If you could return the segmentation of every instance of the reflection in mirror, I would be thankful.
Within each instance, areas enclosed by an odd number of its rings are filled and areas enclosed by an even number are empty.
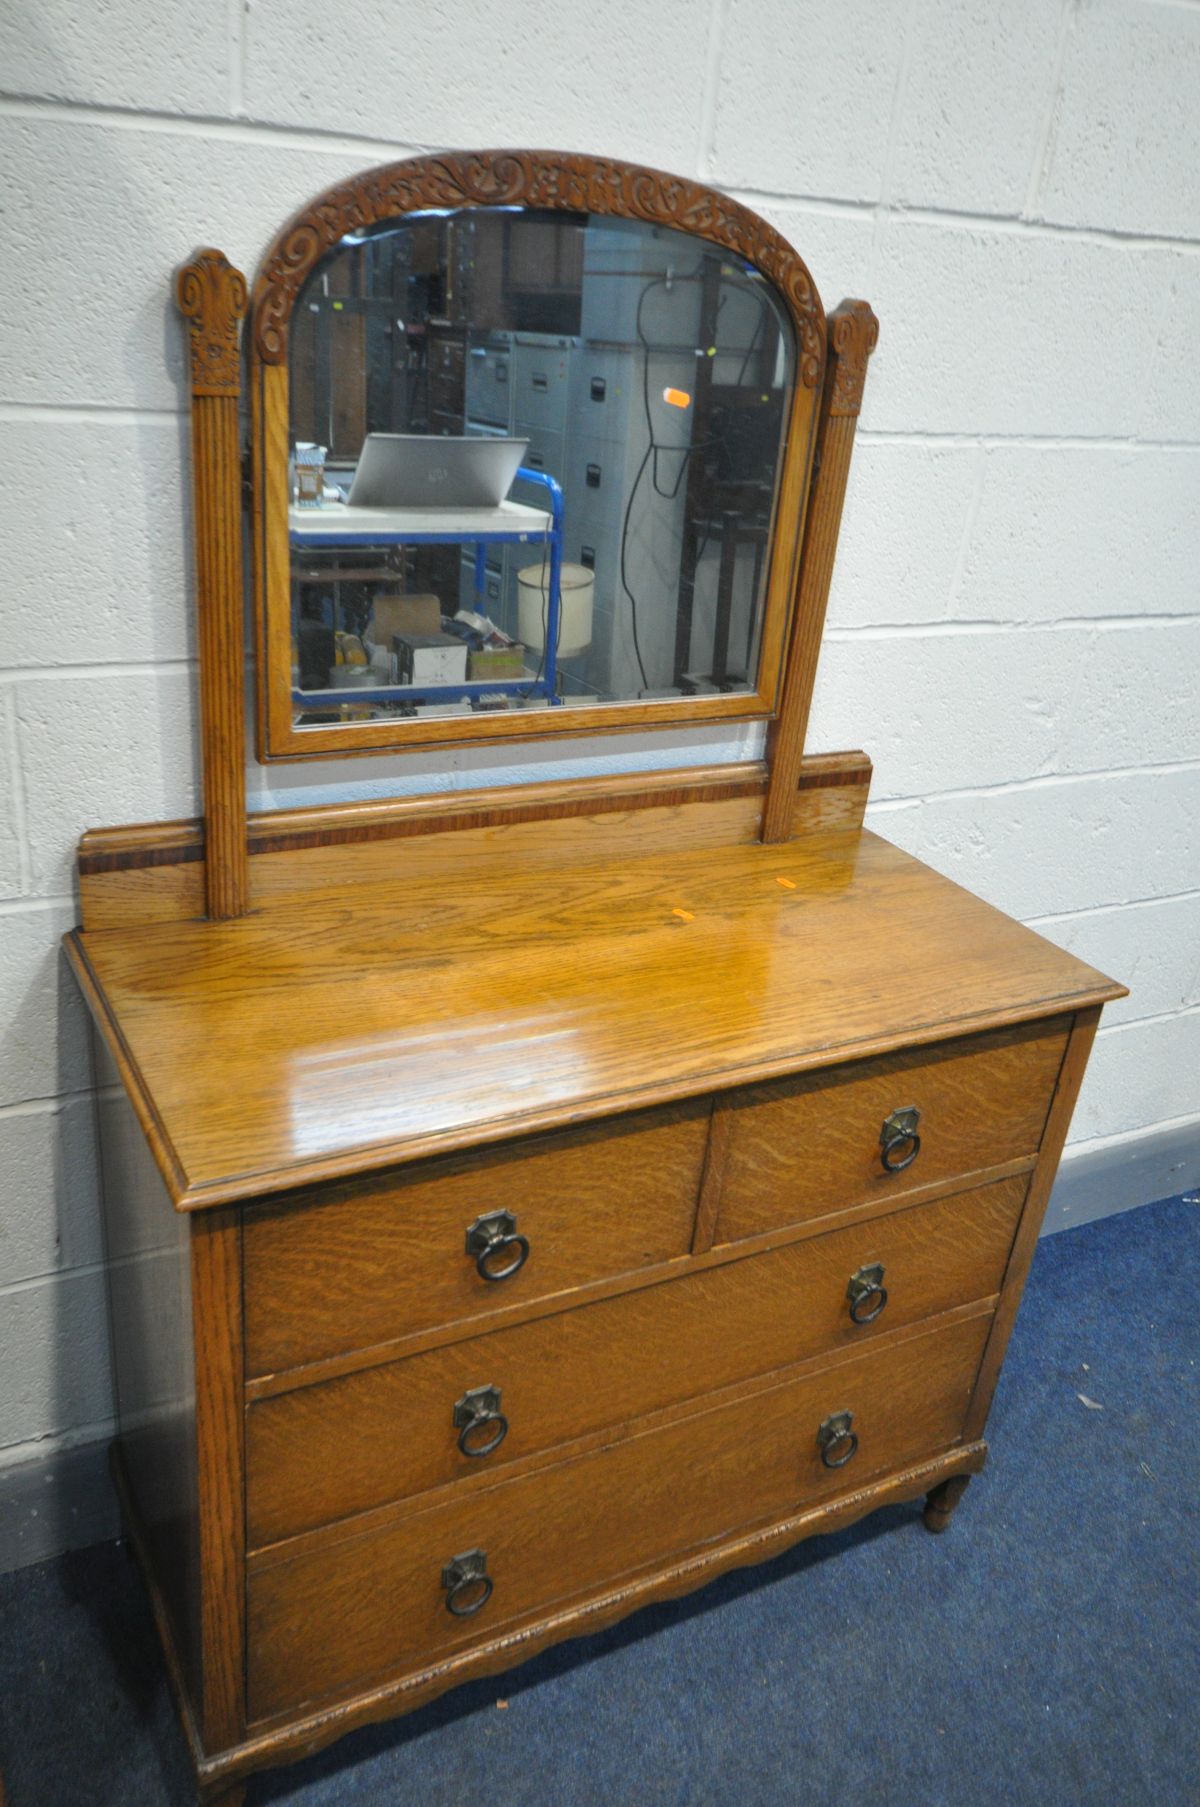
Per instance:
[[[314,269],[294,307],[289,347],[293,712],[297,725],[555,708],[755,689],[770,540],[794,370],[793,332],[782,302],[759,271],[708,241],[639,221],[505,208],[416,213],[345,237]]]

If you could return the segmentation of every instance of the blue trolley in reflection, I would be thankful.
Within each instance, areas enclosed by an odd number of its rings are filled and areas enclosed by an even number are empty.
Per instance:
[[[318,509],[289,509],[289,537],[292,547],[310,552],[441,544],[474,544],[476,605],[482,612],[488,546],[540,542],[550,551],[542,656],[536,675],[438,684],[393,684],[320,689],[293,688],[293,707],[304,711],[341,706],[453,701],[501,695],[523,698],[540,695],[551,705],[559,705],[557,664],[563,551],[563,498],[560,484],[545,472],[521,466],[517,478],[546,488],[551,513],[507,500],[495,508],[383,509],[330,504]]]

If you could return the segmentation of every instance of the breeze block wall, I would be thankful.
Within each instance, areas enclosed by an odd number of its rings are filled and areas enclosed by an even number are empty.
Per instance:
[[[99,1457],[112,1415],[85,1024],[56,945],[74,919],[72,851],[84,827],[192,814],[197,806],[183,334],[168,297],[171,271],[201,244],[217,244],[249,274],[281,219],[327,183],[377,161],[438,146],[534,144],[605,152],[712,180],[775,221],[807,259],[826,304],[866,296],[882,320],[859,436],[809,747],[866,747],[876,764],[872,827],[1133,986],[1101,1030],[1049,1227],[1179,1190],[1200,1171],[1200,7],[1163,0],[673,0],[560,5],[523,20],[482,0],[417,5],[415,0],[237,0],[197,7],[170,0],[45,0],[7,8],[1,25],[0,408],[4,431],[0,679],[0,1515],[0,1560],[27,1560],[111,1528]],[[254,805],[757,754],[758,731],[364,762],[323,772],[248,772]]]

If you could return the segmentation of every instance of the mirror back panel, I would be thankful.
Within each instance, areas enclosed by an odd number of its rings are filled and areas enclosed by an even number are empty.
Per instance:
[[[775,711],[796,574],[825,349],[825,319],[806,268],[773,229],[737,203],[693,183],[610,161],[510,151],[407,160],[329,191],[283,230],[256,285],[251,336],[260,757],[271,760],[725,718],[767,717]]]

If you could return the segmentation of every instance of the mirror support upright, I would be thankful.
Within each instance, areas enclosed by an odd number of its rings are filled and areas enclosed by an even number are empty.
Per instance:
[[[771,844],[791,837],[793,813],[854,440],[865,383],[867,361],[878,341],[879,321],[866,301],[846,300],[828,316],[828,349],[814,466],[799,569],[799,582],[780,710],[768,736],[769,783],[760,838]]]
[[[215,921],[242,916],[248,908],[248,868],[246,831],[243,621],[243,577],[238,440],[240,385],[239,324],[248,309],[245,277],[216,249],[203,249],[175,274],[174,297],[189,326],[193,484],[193,529],[195,542],[207,916]]]

